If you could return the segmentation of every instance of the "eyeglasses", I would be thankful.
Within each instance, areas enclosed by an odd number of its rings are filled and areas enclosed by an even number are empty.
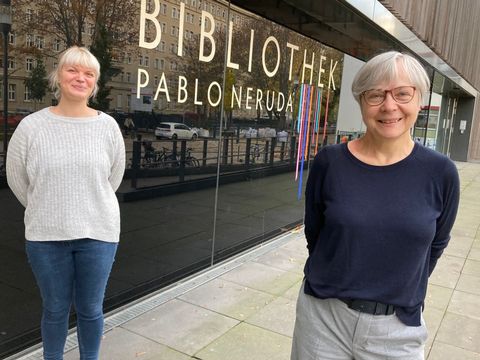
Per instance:
[[[397,103],[404,104],[408,103],[414,98],[416,88],[412,86],[402,86],[390,90],[386,90],[374,89],[363,91],[362,95],[366,103],[373,106],[377,106],[382,104],[386,100],[387,93],[391,93],[392,97]]]

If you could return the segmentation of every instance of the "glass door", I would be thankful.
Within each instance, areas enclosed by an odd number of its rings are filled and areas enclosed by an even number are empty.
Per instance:
[[[454,84],[449,80],[439,73],[435,72],[433,77],[432,86],[432,90],[429,105],[422,107],[428,109],[428,117],[425,128],[425,145],[448,156],[450,152],[450,147],[453,130],[454,119],[456,115],[458,100],[458,95],[454,90]]]

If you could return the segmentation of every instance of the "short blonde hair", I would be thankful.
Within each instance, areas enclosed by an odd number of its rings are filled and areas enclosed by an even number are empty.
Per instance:
[[[382,83],[395,80],[398,76],[398,66],[401,64],[410,80],[417,90],[420,95],[419,99],[420,103],[428,93],[430,88],[430,79],[424,68],[417,59],[407,54],[394,51],[390,51],[377,55],[364,64],[354,78],[352,85],[352,93],[357,102],[361,105],[360,96],[367,90],[369,90]]]
[[[84,47],[72,46],[64,51],[61,55],[57,67],[50,73],[49,80],[50,86],[57,100],[61,99],[61,90],[59,86],[59,73],[64,65],[78,65],[87,68],[92,69],[95,75],[95,85],[90,98],[94,98],[98,91],[98,82],[100,75],[100,65],[97,59],[88,49]]]

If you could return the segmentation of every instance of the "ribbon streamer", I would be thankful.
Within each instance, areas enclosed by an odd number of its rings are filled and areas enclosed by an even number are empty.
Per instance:
[[[315,144],[315,155],[318,151],[319,143],[321,106],[323,95],[322,89],[310,85],[302,84],[301,87],[296,129],[298,134],[298,143],[296,164],[295,181],[299,180],[297,197],[301,200],[303,180],[303,173],[305,162],[308,158],[310,148]],[[325,141],[328,115],[328,106],[330,89],[328,89],[327,94],[325,111],[324,124],[322,143]]]

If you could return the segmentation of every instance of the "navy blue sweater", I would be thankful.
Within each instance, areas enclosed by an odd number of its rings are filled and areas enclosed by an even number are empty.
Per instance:
[[[363,163],[351,154],[346,144],[327,146],[317,154],[310,171],[306,188],[305,232],[309,254],[305,269],[305,293],[320,298],[349,298],[369,300],[395,305],[397,317],[408,326],[419,326],[428,279],[450,238],[450,232],[455,220],[459,199],[459,182],[458,173],[454,163],[445,156],[416,143],[410,155],[397,163],[385,166],[374,166]]]

